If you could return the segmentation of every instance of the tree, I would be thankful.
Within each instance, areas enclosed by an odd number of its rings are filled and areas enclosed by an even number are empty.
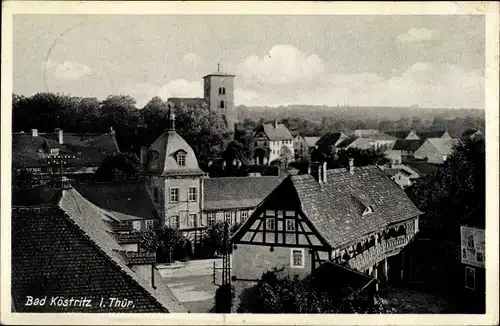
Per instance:
[[[94,177],[96,181],[105,182],[135,181],[139,180],[140,163],[137,157],[134,153],[119,153],[106,156],[95,173]]]
[[[205,166],[211,160],[217,157],[221,151],[226,131],[223,127],[223,121],[219,114],[215,111],[203,108],[197,108],[184,106],[175,109],[176,121],[176,130],[186,141],[193,149],[197,156],[198,161]]]
[[[15,189],[24,189],[31,188],[36,185],[38,184],[38,180],[34,174],[30,171],[26,169],[14,169],[12,175],[12,187]]]
[[[213,225],[208,227],[204,232],[201,239],[200,244],[200,249],[203,256],[207,256],[209,257],[215,254],[220,254],[222,249],[224,245],[224,222],[218,222]],[[238,230],[241,225],[239,222],[230,226],[228,230],[228,239]]]
[[[321,149],[317,148],[313,153],[311,157],[311,161],[316,162],[327,162],[329,169],[338,168],[349,168],[349,158],[355,159],[353,162],[355,166],[380,165],[384,165],[387,164],[389,160],[385,156],[382,150],[352,148],[335,152],[330,148]]]
[[[175,259],[185,259],[189,254],[187,248],[188,242],[187,240],[178,229],[176,229],[165,227],[163,227],[158,229],[141,231],[141,240],[140,247],[149,252],[157,252],[157,260],[164,261],[162,258],[166,257],[169,262]]]
[[[419,209],[426,213],[421,218],[420,234],[439,240],[446,240],[459,241],[458,226],[462,219],[476,213],[477,223],[484,225],[485,199],[485,156],[484,139],[473,140],[466,140],[456,148],[443,167],[434,174],[422,180],[415,185],[408,188],[407,192]]]

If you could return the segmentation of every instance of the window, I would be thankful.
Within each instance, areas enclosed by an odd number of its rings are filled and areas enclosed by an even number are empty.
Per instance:
[[[466,266],[465,271],[465,288],[475,290],[475,269],[471,267]]]
[[[207,222],[209,227],[210,226],[215,225],[216,219],[215,213],[208,213]]]
[[[197,191],[196,187],[189,187],[188,198],[189,201],[197,201]]]
[[[179,216],[171,216],[169,222],[170,225],[169,226],[174,229],[179,229],[180,227],[180,220]]]
[[[230,224],[231,220],[231,213],[230,211],[226,211],[225,213],[224,211],[224,220],[225,222],[229,222]]]
[[[225,87],[223,87],[222,90],[222,94],[226,95],[224,94],[226,94],[225,89]]]
[[[275,230],[275,219],[273,218],[267,218],[266,221],[266,226],[267,230]]]
[[[195,214],[189,214],[188,219],[188,227],[197,227],[197,215]]]
[[[133,230],[138,231],[142,230],[141,229],[141,225],[140,221],[134,221],[133,220],[132,225]]]
[[[225,105],[224,101],[220,101],[220,106],[219,104],[220,108],[224,108],[224,103]]]
[[[248,216],[248,211],[241,211],[241,223],[245,222],[247,220]]]
[[[222,93],[222,89],[223,88],[219,87],[219,95],[223,94]]]
[[[146,230],[152,230],[154,225],[154,221],[152,220],[146,220],[145,222]]]
[[[186,158],[186,154],[181,152],[177,154],[177,164],[180,166],[185,166]]]
[[[154,187],[153,192],[154,196],[152,197],[154,197],[154,201],[157,202],[159,202],[159,191],[158,187]]]
[[[255,146],[257,147],[258,146],[258,142],[256,140],[255,142]]]
[[[291,219],[286,219],[286,231],[295,231],[295,220]]]
[[[304,263],[304,249],[291,249],[291,267],[294,268],[304,268],[305,264]]]
[[[179,188],[170,188],[170,202],[173,203],[177,203],[179,200]]]
[[[467,240],[467,249],[473,249],[475,248],[474,241],[474,236],[472,235],[468,235]]]

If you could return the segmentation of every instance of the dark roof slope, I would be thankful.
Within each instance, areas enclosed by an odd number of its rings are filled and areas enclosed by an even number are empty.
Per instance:
[[[405,161],[404,164],[408,166],[412,169],[416,171],[419,175],[423,177],[428,176],[433,174],[443,166],[422,161]]]
[[[239,177],[217,178],[210,178],[204,179],[204,205],[206,210],[218,210],[244,208],[255,208],[270,192],[276,188],[283,179],[275,176],[261,176],[259,177]]]
[[[418,132],[419,137],[423,140],[425,140],[429,138],[440,138],[448,131],[444,130],[431,130],[433,131],[423,132]]]
[[[159,217],[155,207],[143,183],[141,182],[124,182],[120,183],[100,183],[74,184],[74,188],[84,197],[93,204],[103,209],[112,213],[112,215],[122,221],[130,220],[151,219]]]
[[[387,225],[414,217],[421,213],[411,201],[400,187],[391,180],[376,166],[356,167],[353,175],[344,168],[328,170],[326,184],[320,185],[312,176],[307,174],[289,177],[296,191],[304,212],[325,240],[334,248],[344,245],[362,236],[378,230]],[[359,208],[360,203],[373,207],[373,213],[363,215]]]
[[[331,146],[336,146],[339,142],[341,139],[345,138],[345,134],[341,132],[329,132],[321,137],[316,143],[319,149],[320,148],[325,148]]]
[[[40,133],[35,138],[31,134],[21,133],[16,133],[12,135],[12,163],[15,168],[28,167],[38,167],[47,165],[47,153],[50,153],[50,148],[59,148],[60,154],[75,156],[75,159],[68,160],[69,165],[80,166],[99,165],[106,155],[119,152],[114,132],[101,134],[67,133],[63,132],[63,144],[59,144],[56,133]]]
[[[405,140],[407,139],[397,139],[392,149],[394,150],[398,150],[415,151],[425,142],[424,140],[416,139],[415,140],[411,139]]]
[[[65,191],[59,205],[45,210],[14,209],[12,213],[12,296],[15,309],[20,312],[186,312],[182,306],[173,295],[163,287],[161,292],[152,288],[149,282],[141,278],[127,266],[124,257],[120,252],[124,249],[117,244],[103,220],[104,215],[100,213],[98,208],[87,202],[74,189]],[[50,298],[56,296],[78,299],[84,297],[92,300],[92,307],[66,307],[49,304]],[[48,296],[45,307],[23,306],[28,295],[36,297]],[[108,299],[110,297],[123,298],[133,301],[133,305],[126,308],[110,307]],[[99,305],[101,297],[105,299],[105,308]]]

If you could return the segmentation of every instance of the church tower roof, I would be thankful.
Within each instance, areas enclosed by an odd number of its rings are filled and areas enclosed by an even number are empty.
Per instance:
[[[169,121],[167,129],[153,143],[150,147],[147,153],[146,172],[150,174],[164,176],[202,175],[205,174],[199,167],[195,153],[191,147],[175,130],[175,115],[173,107],[169,107],[168,117]]]

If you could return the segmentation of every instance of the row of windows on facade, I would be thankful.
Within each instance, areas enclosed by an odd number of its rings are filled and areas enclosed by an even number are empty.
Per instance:
[[[219,95],[224,95],[226,94],[226,90],[225,87],[219,87]]]
[[[152,230],[154,226],[154,220],[145,220],[145,229],[148,230]],[[133,220],[132,225],[133,230],[138,231],[142,230],[141,229],[141,222],[139,221],[134,221]]]
[[[169,189],[169,202],[172,203],[177,203],[179,202],[180,194],[180,189],[176,187],[172,187],[170,188]],[[195,187],[189,187],[188,190],[188,201],[191,202],[196,202],[198,198],[197,192],[197,188]],[[159,189],[158,187],[155,187],[153,191],[153,195],[155,203],[156,202],[160,202]]]
[[[285,145],[291,145],[293,141],[291,140],[284,140],[282,141],[283,143]],[[267,141],[264,141],[263,144],[264,147],[268,146],[268,145]],[[259,141],[255,141],[255,146],[258,146]],[[279,146],[281,141],[278,141],[277,142],[277,143]],[[271,145],[272,144],[275,142],[271,141]]]
[[[169,219],[166,219],[165,223],[168,227],[179,229],[180,227],[180,216],[176,215],[172,215]],[[188,214],[187,227],[189,228],[198,227],[198,218],[197,214]],[[212,226],[216,224],[216,213],[207,213],[207,226]],[[244,223],[248,217],[248,211],[242,210],[240,213],[240,223]],[[233,225],[231,218],[232,212],[227,210],[224,214],[224,220]],[[236,224],[236,216],[234,219],[234,224]]]

